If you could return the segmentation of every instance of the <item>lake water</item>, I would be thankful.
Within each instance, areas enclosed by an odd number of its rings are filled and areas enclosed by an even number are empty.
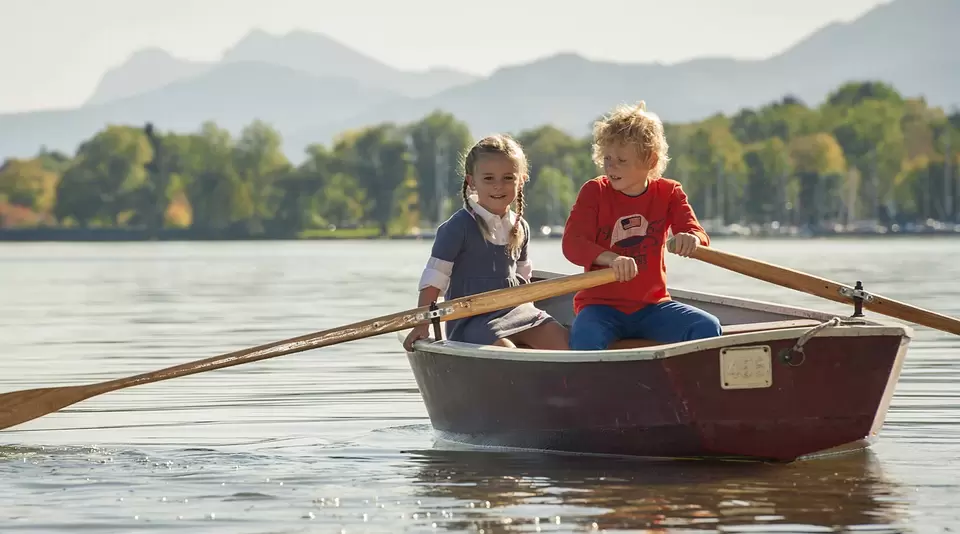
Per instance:
[[[788,465],[575,459],[543,455],[450,450],[434,442],[424,407],[396,334],[392,334],[115,392],[0,432],[0,532],[417,532],[708,531],[739,532],[951,532],[960,526],[960,337],[918,327],[880,441],[866,453]],[[0,244],[0,392],[43,386],[89,383],[156,369],[416,307],[415,287],[430,242],[69,243]],[[713,246],[851,284],[861,278],[868,290],[949,315],[960,316],[960,238],[786,241],[716,240]],[[697,261],[670,256],[670,285],[850,313],[844,306],[754,280]],[[532,250],[538,268],[570,273],[577,271],[561,255],[558,241],[536,241]]]

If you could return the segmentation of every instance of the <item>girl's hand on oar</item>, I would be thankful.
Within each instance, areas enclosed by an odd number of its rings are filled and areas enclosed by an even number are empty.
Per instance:
[[[413,345],[417,340],[429,338],[429,327],[428,323],[423,325],[419,325],[412,329],[403,342],[403,347],[408,352],[413,352]]]

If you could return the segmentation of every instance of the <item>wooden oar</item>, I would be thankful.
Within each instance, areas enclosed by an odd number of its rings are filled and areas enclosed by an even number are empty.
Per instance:
[[[41,388],[17,391],[0,394],[0,430],[37,418],[98,395],[126,388],[233,366],[401,330],[431,322],[435,318],[440,321],[459,319],[565,294],[616,281],[612,269],[606,269],[550,279],[441,302],[435,311],[426,306],[376,318],[365,321],[175,366],[134,376],[86,385]]]
[[[960,319],[944,315],[819,277],[776,265],[708,247],[698,247],[691,257],[704,262],[754,278],[837,302],[849,304],[854,303],[854,297],[863,297],[862,306],[877,313],[954,334],[960,335]],[[673,237],[667,243],[668,250],[673,250]]]

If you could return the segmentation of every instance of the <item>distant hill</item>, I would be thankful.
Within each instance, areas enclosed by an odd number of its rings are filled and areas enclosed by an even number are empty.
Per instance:
[[[643,99],[667,121],[696,121],[717,112],[734,113],[743,108],[759,106],[789,94],[816,106],[829,92],[845,82],[868,79],[889,82],[907,96],[923,96],[933,105],[960,106],[960,54],[956,53],[955,21],[960,20],[960,0],[893,0],[851,22],[826,26],[777,56],[758,61],[706,58],[674,64],[625,64],[590,60],[574,54],[560,54],[525,64],[504,67],[482,80],[452,71],[403,72],[354,51],[322,35],[295,32],[280,37],[254,31],[225,53],[221,62],[209,64],[182,62],[158,50],[136,54],[123,66],[106,74],[90,105],[74,110],[0,115],[0,157],[33,155],[41,145],[72,153],[79,143],[109,122],[139,124],[152,120],[160,129],[196,130],[205,119],[214,120],[233,131],[257,118],[272,122],[284,135],[289,156],[299,161],[307,143],[326,142],[342,130],[386,121],[409,122],[437,109],[447,110],[468,123],[475,136],[494,131],[515,131],[550,123],[578,135],[588,133],[591,121],[615,104]]]
[[[949,107],[960,105],[960,44],[957,31],[960,20],[960,0],[897,0],[880,6],[847,24],[830,24],[783,53],[769,60],[770,69],[780,80],[793,79],[798,89],[793,93],[810,102],[819,100],[836,85],[836,81],[846,79],[859,80],[874,79],[892,83],[902,94],[924,96],[930,104]]]
[[[161,49],[151,48],[136,52],[121,66],[105,73],[91,97],[85,102],[85,106],[101,104],[141,94],[202,73],[210,69],[214,64],[203,62],[194,62],[178,59]]]
[[[318,76],[328,76],[352,78],[365,85],[383,88],[402,95],[414,97],[429,96],[450,88],[476,81],[479,77],[450,69],[433,69],[421,72],[401,71],[358,52],[322,34],[300,31],[291,32],[283,36],[275,36],[262,31],[253,31],[223,55],[223,62],[248,61],[258,61],[281,65]]]
[[[285,67],[265,63],[239,62],[217,66],[195,77],[173,83],[160,89],[99,105],[86,106],[75,110],[34,112],[0,116],[0,155],[30,155],[35,153],[40,145],[72,154],[82,140],[88,138],[105,125],[110,123],[140,125],[150,121],[162,129],[185,132],[199,130],[203,121],[212,120],[235,133],[255,118],[260,118],[271,123],[282,131],[294,131],[323,120],[345,119],[373,106],[397,98],[396,94],[380,89],[368,88],[351,79],[314,76]]]
[[[179,59],[162,50],[152,48],[137,52],[121,65],[108,71],[85,105],[106,103],[116,99],[138,95],[197,75],[219,66],[236,63],[267,63],[286,67],[319,77],[351,78],[366,86],[386,90],[407,96],[420,97],[432,95],[449,88],[475,81],[479,77],[450,69],[433,69],[422,72],[401,71],[349,48],[322,34],[298,31],[279,36],[258,30],[250,33],[225,52],[219,62],[193,62]]]
[[[947,43],[956,42],[956,21],[960,21],[960,0],[898,0],[877,7],[851,23],[829,25],[777,56],[763,60],[699,59],[670,65],[654,64],[629,64],[593,61],[574,54],[562,54],[526,64],[501,68],[486,79],[424,99],[386,104],[345,121],[319,125],[287,136],[291,146],[299,146],[311,140],[324,140],[339,130],[385,120],[405,122],[416,119],[434,109],[445,109],[468,123],[476,135],[497,130],[516,131],[548,122],[577,135],[589,133],[590,122],[618,102],[632,102],[642,99],[666,120],[679,122],[698,120],[718,112],[732,114],[746,107],[756,107],[790,94],[811,105],[818,105],[830,91],[853,79],[887,81],[906,96],[924,96],[930,104],[948,107],[960,105],[960,54]]]

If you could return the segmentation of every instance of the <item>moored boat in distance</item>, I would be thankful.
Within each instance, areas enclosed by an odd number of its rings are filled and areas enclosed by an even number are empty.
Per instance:
[[[866,448],[877,439],[897,383],[912,333],[907,325],[865,317],[842,317],[815,310],[727,296],[669,288],[674,300],[690,303],[718,316],[723,326],[723,337],[661,345],[644,340],[622,340],[604,351],[554,351],[504,348],[433,339],[418,341],[408,359],[438,439],[468,446],[550,451],[560,453],[680,458],[729,458],[768,461],[790,461]],[[572,293],[536,303],[568,327],[573,318]],[[534,281],[563,275],[537,270]]]

